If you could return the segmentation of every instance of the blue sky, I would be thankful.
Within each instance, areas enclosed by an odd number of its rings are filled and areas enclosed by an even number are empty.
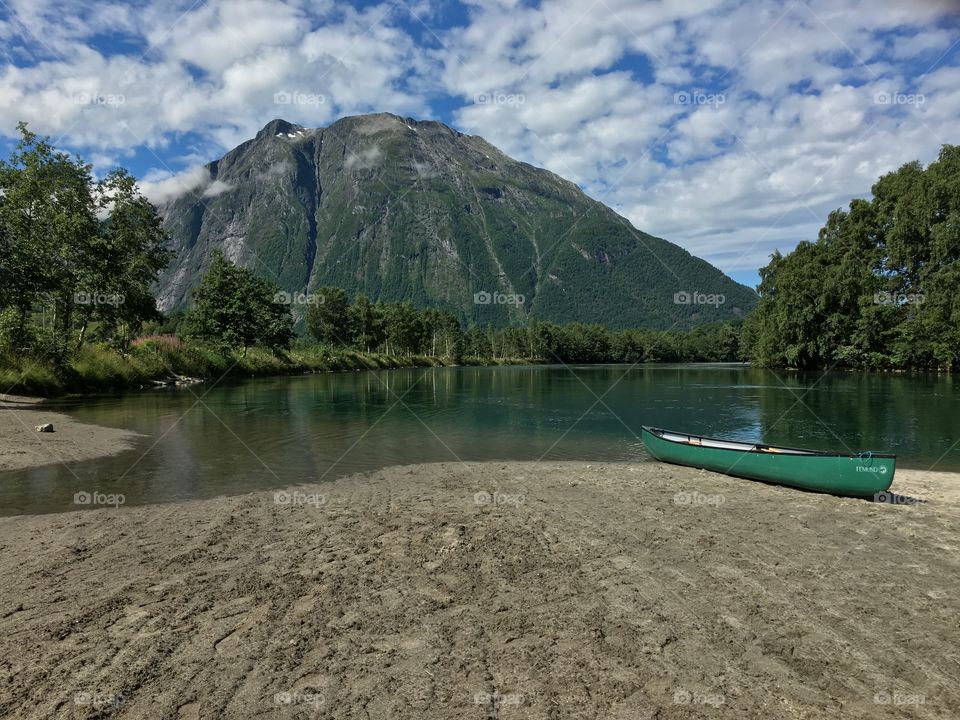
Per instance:
[[[276,116],[316,128],[345,115],[382,111],[445,122],[465,132],[483,136],[515,158],[549,168],[628,217],[638,228],[678,243],[749,285],[773,250],[789,251],[799,240],[814,239],[828,212],[864,195],[878,176],[910,160],[932,161],[942,143],[960,143],[960,20],[954,0],[920,2],[851,0],[772,2],[592,0],[449,2],[425,0],[348,3],[252,0],[118,3],[36,0],[7,0],[0,4],[0,133],[7,150],[19,119],[94,163],[98,173],[120,164],[142,179],[143,189],[158,200],[199,182],[198,166],[220,156]]]

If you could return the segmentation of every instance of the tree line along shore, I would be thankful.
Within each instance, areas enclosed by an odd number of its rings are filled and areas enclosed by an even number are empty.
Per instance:
[[[45,395],[139,387],[188,379],[410,366],[523,363],[602,363],[748,361],[767,367],[953,370],[960,359],[960,147],[944,146],[938,160],[925,169],[914,162],[878,180],[871,200],[853,200],[849,210],[831,213],[816,242],[803,242],[789,255],[775,254],[761,273],[758,307],[742,321],[715,323],[690,330],[614,329],[595,324],[534,321],[521,326],[483,327],[467,323],[445,309],[415,307],[411,302],[379,302],[329,286],[295,296],[217,253],[185,309],[163,316],[157,308],[152,286],[172,256],[160,216],[129,174],[120,168],[95,181],[91,166],[60,151],[20,123],[20,139],[8,161],[0,161],[0,383],[5,391]]]

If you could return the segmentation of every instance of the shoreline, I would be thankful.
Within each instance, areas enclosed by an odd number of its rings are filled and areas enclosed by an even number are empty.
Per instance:
[[[791,490],[660,463],[619,464],[490,462],[404,466],[279,491],[157,505],[1,518],[0,643],[8,678],[0,712],[26,718],[80,718],[98,711],[124,718],[418,717],[422,718],[687,717],[697,710],[718,718],[850,718],[948,717],[960,708],[955,672],[935,658],[949,657],[960,642],[958,585],[960,572],[960,475],[908,474],[896,490],[927,502],[900,507]]]
[[[134,448],[134,442],[147,436],[128,430],[80,422],[63,412],[47,409],[47,399],[5,394],[0,396],[0,436],[4,440],[0,444],[0,472],[44,467],[48,465],[77,462],[115,455]],[[35,427],[47,423],[53,423],[54,432],[36,432]]]
[[[130,430],[76,421],[61,409],[53,410],[48,408],[63,400],[90,398],[98,395],[72,395],[58,399],[12,394],[0,394],[0,468],[0,472],[32,469],[54,464],[77,462],[111,456],[135,449],[136,442],[149,436]],[[891,492],[899,492],[898,484],[905,475],[917,476],[926,475],[960,478],[960,472],[933,470],[898,466]],[[54,433],[40,433],[35,431],[35,426],[52,422]],[[350,372],[350,370],[330,370],[294,374],[285,376],[297,377],[325,372]],[[395,368],[369,368],[352,372],[363,372],[375,369],[405,369],[406,366]],[[154,387],[140,390],[161,392],[166,388]],[[465,365],[444,367],[473,367]]]
[[[121,362],[121,369],[99,366],[100,373],[90,371],[73,379],[66,384],[45,368],[40,376],[29,378],[16,369],[0,367],[0,376],[6,373],[6,384],[15,397],[49,399],[93,397],[103,394],[149,391],[171,387],[206,383],[214,379],[242,380],[263,377],[292,377],[315,374],[429,367],[489,367],[546,364],[546,361],[530,358],[462,358],[458,364],[446,356],[416,355],[390,355],[349,350],[328,353],[321,347],[305,349],[290,349],[282,356],[253,347],[248,355],[236,357],[228,355],[205,358],[181,358],[175,362],[162,356],[134,358],[130,356]]]

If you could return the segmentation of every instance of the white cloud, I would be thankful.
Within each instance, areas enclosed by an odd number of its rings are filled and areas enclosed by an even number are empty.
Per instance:
[[[452,35],[443,78],[449,91],[469,100],[479,87],[525,96],[525,105],[465,106],[456,119],[469,132],[482,134],[514,154],[577,181],[644,230],[673,240],[731,272],[759,267],[774,248],[789,250],[800,239],[814,239],[828,212],[868,193],[877,176],[915,158],[928,163],[942,142],[957,141],[960,129],[960,70],[945,67],[914,78],[902,61],[922,57],[932,64],[929,47],[949,48],[948,37],[933,24],[943,20],[950,3],[931,3],[919,8],[890,0],[793,3],[634,3],[604,0],[610,11],[582,18],[583,5],[563,1],[516,15],[489,5],[475,11],[470,27]],[[630,52],[641,52],[652,69],[652,77],[630,76],[615,66]],[[877,96],[925,92],[921,104],[882,104]]]
[[[233,189],[234,185],[218,179],[215,180],[203,190],[202,197],[205,198],[212,198],[229,191]]]
[[[189,193],[206,195],[206,191],[212,188],[215,183],[211,179],[209,171],[205,166],[197,166],[178,173],[167,171],[156,171],[149,174],[138,183],[144,195],[154,203],[159,205]]]
[[[290,4],[270,2],[266,0],[232,0],[228,3],[219,2],[198,4],[195,10],[181,14],[175,7],[154,6],[162,9],[155,13],[144,35],[152,46],[161,47],[165,58],[170,61],[188,63],[216,76],[224,74],[261,50],[294,46],[309,28],[309,21],[300,9]]]
[[[344,161],[344,167],[347,169],[369,169],[377,165],[382,156],[382,152],[379,146],[374,144],[362,150],[358,153],[352,152],[348,153]]]
[[[22,67],[9,64],[0,68],[0,128],[9,133],[19,119],[69,145],[103,151],[134,145],[164,148],[173,133],[195,132],[206,138],[221,152],[252,136],[267,120],[278,116],[313,127],[323,125],[340,115],[379,110],[430,115],[425,99],[407,93],[402,87],[409,70],[418,63],[412,39],[386,24],[392,5],[372,6],[362,12],[333,10],[331,6],[311,5],[312,18],[295,4],[245,0],[214,0],[187,11],[156,2],[118,23],[142,43],[143,51],[107,57],[87,43],[103,29],[112,10],[105,8],[95,15],[68,1],[60,19],[46,0],[34,5],[23,3],[13,27],[40,36],[47,27],[49,42],[35,42],[41,61]],[[299,93],[304,102],[276,104],[277,93]],[[44,52],[47,45],[56,48],[56,53]]]
[[[104,164],[140,145],[158,154],[160,163],[190,165],[184,172],[157,171],[142,184],[156,200],[194,191],[209,197],[231,189],[211,179],[200,165],[252,136],[270,118],[282,117],[310,128],[325,125],[343,115],[379,110],[431,118],[431,99],[453,97],[463,104],[452,112],[457,129],[482,136],[508,153],[569,178],[649,232],[677,242],[731,271],[758,267],[773,248],[789,250],[798,239],[813,239],[827,212],[865,194],[879,175],[913,159],[931,161],[942,143],[960,141],[960,69],[950,52],[958,23],[953,0],[907,3],[900,0],[778,0],[762,4],[723,0],[601,0],[593,4],[577,0],[468,2],[468,21],[458,28],[439,27],[448,9],[436,0],[419,0],[407,6],[384,1],[359,10],[327,0],[319,3],[216,0],[191,7],[154,1],[135,9],[118,2],[83,3],[78,0],[7,0],[11,11],[0,23],[0,35],[18,61],[0,67],[0,130],[10,133],[20,119]],[[92,42],[106,30],[121,34],[133,49],[107,58]],[[369,167],[381,160],[377,145],[347,157],[349,168]],[[167,144],[187,132],[195,136],[185,158],[167,157]]]

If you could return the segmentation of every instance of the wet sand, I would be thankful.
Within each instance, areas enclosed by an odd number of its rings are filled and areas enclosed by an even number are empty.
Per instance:
[[[41,399],[0,394],[0,471],[21,469],[51,464],[76,462],[120,453],[131,448],[135,439],[143,436],[131,431],[82,423],[62,413],[49,411]],[[52,422],[55,430],[51,433],[36,432],[36,426]]]
[[[957,718],[960,714],[960,476],[899,470],[893,490],[903,494],[901,504],[881,504],[794,491],[663,464],[473,463],[398,467],[312,487],[182,503],[0,519],[0,716],[22,718],[393,718]]]

